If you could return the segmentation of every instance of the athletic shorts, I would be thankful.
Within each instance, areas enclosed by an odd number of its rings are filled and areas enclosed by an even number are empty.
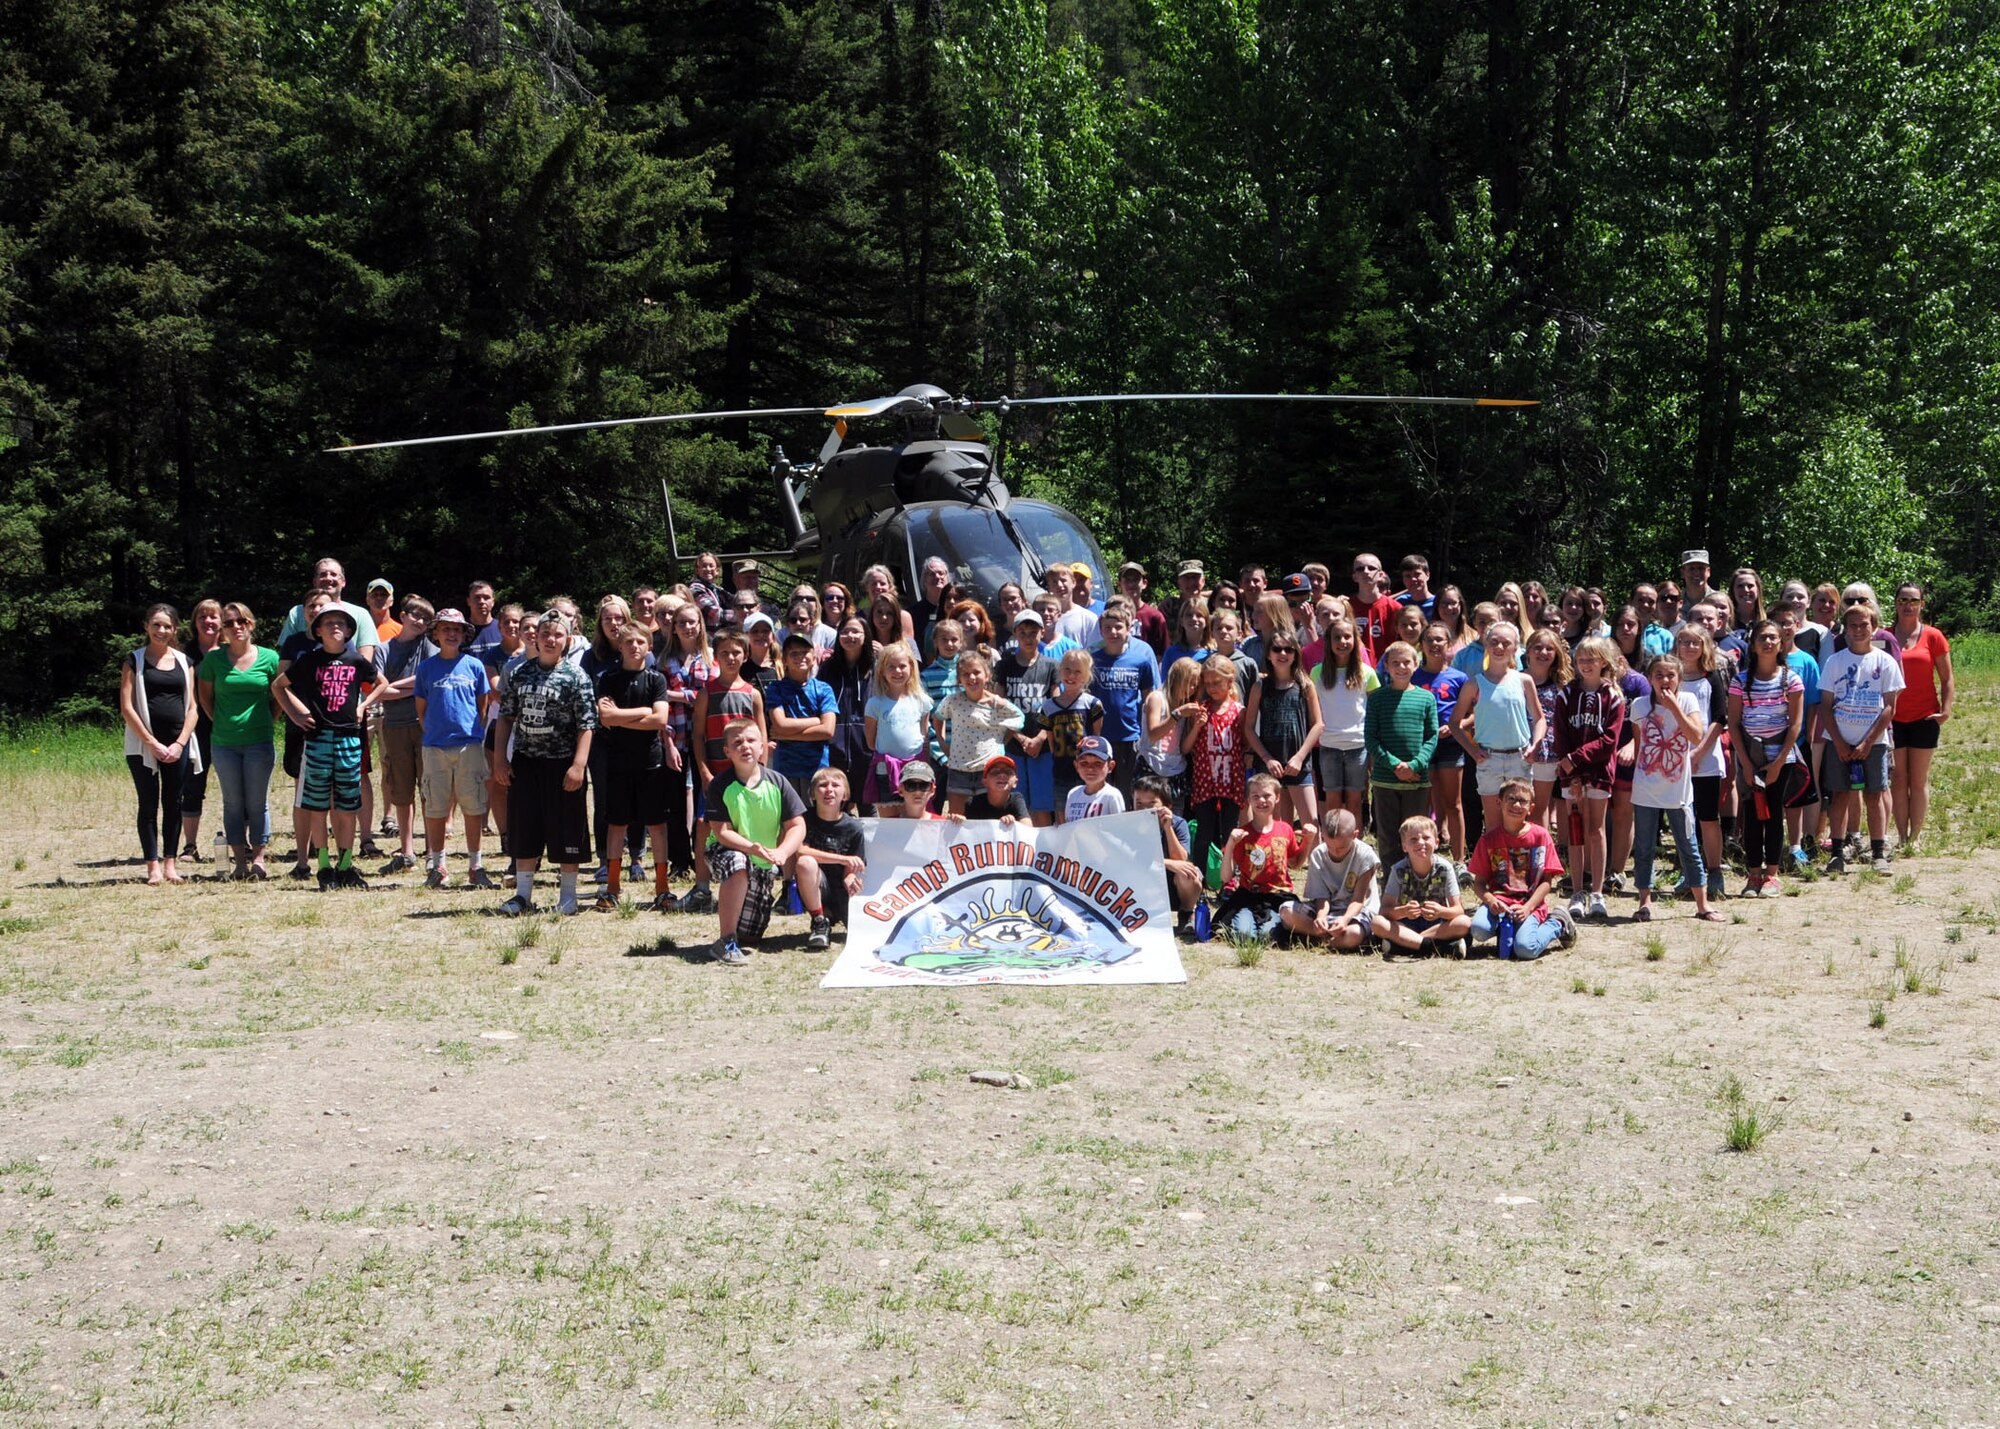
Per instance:
[[[945,781],[945,791],[947,795],[964,797],[970,799],[979,795],[984,789],[983,771],[963,771],[947,767]]]
[[[1915,749],[1934,750],[1939,746],[1941,726],[1938,721],[1926,718],[1917,720],[1892,722],[1893,746],[1898,749]]]
[[[419,775],[422,739],[421,724],[385,724],[380,728],[385,802],[393,808],[414,803]]]
[[[1530,767],[1524,751],[1488,751],[1488,758],[1476,765],[1476,786],[1480,797],[1494,797],[1498,795],[1502,784],[1511,779],[1531,782]]]
[[[287,776],[297,782],[302,776],[302,760],[306,736],[304,731],[287,720],[284,724],[284,742],[282,765]]]
[[[465,816],[483,818],[489,809],[487,782],[490,776],[490,766],[485,749],[478,743],[448,749],[426,746],[421,749],[423,813],[427,819],[447,819],[455,806]]]
[[[1531,765],[1531,777],[1536,784],[1558,782],[1560,777],[1558,764],[1553,762],[1536,762]]]
[[[1032,813],[1052,813],[1056,807],[1053,757],[1046,750],[1035,756],[1026,756],[1017,749],[1010,753],[1016,764],[1019,782],[1018,788]]]
[[[321,731],[310,735],[304,745],[299,807],[316,812],[335,810],[345,813],[359,812],[363,740],[359,735]]]
[[[1844,762],[1838,759],[1830,740],[1823,745],[1820,767],[1820,787],[1822,794],[1829,797],[1853,791],[1851,774]],[[1886,791],[1889,783],[1890,747],[1882,743],[1868,747],[1862,760],[1864,791],[1872,794]]]
[[[1448,734],[1440,734],[1430,765],[1432,769],[1451,769],[1462,768],[1467,762],[1467,756],[1463,748],[1454,737]]]
[[[778,885],[777,869],[753,865],[746,854],[712,841],[707,848],[707,861],[711,879],[718,887],[739,872],[747,873],[744,902],[733,935],[742,943],[757,943],[767,929],[774,906]]]
[[[593,785],[599,816],[605,824],[629,829],[664,824],[667,820],[666,782],[663,768],[629,770],[606,769]]]
[[[1320,746],[1316,752],[1317,786],[1328,793],[1359,793],[1367,788],[1367,755],[1365,747],[1342,749]]]
[[[571,792],[562,786],[572,760],[566,758],[517,757],[512,763],[512,776],[508,791],[508,852],[517,859],[553,861],[559,865],[579,865],[589,860],[591,847],[585,795],[581,787]]]

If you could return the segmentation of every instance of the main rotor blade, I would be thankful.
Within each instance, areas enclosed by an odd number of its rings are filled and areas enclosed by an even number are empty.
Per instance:
[[[823,415],[837,419],[873,417],[906,406],[925,409],[930,408],[930,403],[924,399],[901,395],[897,395],[843,404],[824,409]]]
[[[362,451],[612,428],[633,425],[773,417],[821,415],[826,409],[819,407],[795,407],[712,411],[657,415],[455,434],[440,436],[353,444],[325,449],[329,455]]]
[[[972,411],[1009,407],[1144,402],[1229,401],[1242,402],[1304,402],[1471,407],[1523,407],[1541,405],[1536,399],[1368,394],[1259,393],[1146,393],[1138,394],[1108,394],[996,399],[970,402]]]

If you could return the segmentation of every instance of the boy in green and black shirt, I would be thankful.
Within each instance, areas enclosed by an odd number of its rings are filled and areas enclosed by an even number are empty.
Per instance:
[[[731,722],[722,734],[731,768],[715,777],[706,790],[705,803],[710,835],[706,859],[719,896],[720,942],[715,956],[727,966],[742,966],[747,960],[741,944],[758,942],[766,930],[775,901],[779,872],[798,851],[805,838],[805,805],[790,783],[763,766],[765,743],[762,728],[746,719]]]

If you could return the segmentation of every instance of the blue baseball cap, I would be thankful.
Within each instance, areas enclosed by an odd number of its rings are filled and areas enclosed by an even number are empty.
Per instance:
[[[1103,736],[1091,735],[1083,738],[1079,743],[1074,758],[1096,757],[1108,763],[1113,761],[1114,755],[1111,743]]]

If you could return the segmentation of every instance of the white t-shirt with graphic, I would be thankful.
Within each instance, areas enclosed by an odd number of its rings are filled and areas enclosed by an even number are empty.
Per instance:
[[[1691,804],[1693,771],[1690,758],[1695,743],[1667,711],[1656,706],[1652,694],[1634,700],[1629,717],[1637,730],[1637,747],[1633,778],[1633,805],[1661,809],[1677,809]],[[1676,693],[1676,702],[1700,727],[1701,701],[1689,691],[1683,688]]]
[[[1846,648],[1830,656],[1822,671],[1820,688],[1823,701],[1832,700],[1834,721],[1843,741],[1851,745],[1858,743],[1906,684],[1899,661],[1873,645],[1861,653]],[[1890,725],[1885,724],[1874,742],[1878,745],[1891,744]]]

